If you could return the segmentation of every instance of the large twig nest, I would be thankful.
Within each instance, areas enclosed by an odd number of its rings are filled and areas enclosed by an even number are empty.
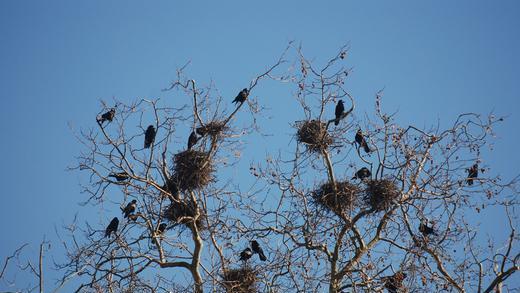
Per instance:
[[[368,205],[376,211],[381,211],[388,210],[394,203],[399,198],[400,192],[394,182],[388,179],[383,179],[379,180],[368,180],[367,182],[366,195],[365,199]]]
[[[213,177],[212,176],[214,169],[212,162],[208,154],[204,152],[193,150],[187,150],[175,155],[174,158],[173,170],[175,179],[178,184],[178,188],[183,191],[199,189],[204,187],[209,184]]]
[[[297,134],[297,138],[298,142],[306,144],[309,151],[314,152],[320,152],[326,149],[333,143],[333,139],[327,131],[326,123],[321,121],[315,120],[309,120],[305,121],[297,122],[296,126],[298,129]]]
[[[257,291],[256,285],[258,280],[256,271],[249,267],[241,267],[243,268],[231,269],[225,270],[222,276],[222,283],[227,292],[232,293],[248,293]]]
[[[174,201],[168,206],[164,212],[164,217],[169,220],[175,223],[187,225],[191,224],[195,220],[196,225],[199,230],[203,230],[206,226],[205,224],[206,216],[203,210],[199,208],[197,218],[197,212],[195,206],[192,201],[188,200],[183,200],[178,202]]]
[[[347,181],[341,182],[336,182],[336,193],[333,185],[330,181],[324,184],[318,189],[313,193],[313,197],[316,204],[324,208],[325,210],[330,211],[340,216],[344,215],[353,210],[358,202],[359,192],[359,188],[355,185]]]
[[[225,125],[224,121],[212,121],[203,126],[197,128],[196,131],[198,135],[204,136],[208,135],[216,137],[228,129],[229,128]]]

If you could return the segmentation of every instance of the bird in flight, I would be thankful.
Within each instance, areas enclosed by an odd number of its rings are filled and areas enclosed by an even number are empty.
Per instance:
[[[242,104],[247,98],[249,94],[249,90],[247,88],[243,88],[238,94],[233,101],[233,103],[238,103]]]
[[[155,127],[153,125],[149,125],[146,131],[145,130],[145,135],[144,148],[149,148],[153,143],[155,139],[156,133]]]
[[[118,228],[119,222],[119,221],[117,217],[114,217],[106,228],[105,233],[105,237],[110,237],[113,232],[115,234]]]

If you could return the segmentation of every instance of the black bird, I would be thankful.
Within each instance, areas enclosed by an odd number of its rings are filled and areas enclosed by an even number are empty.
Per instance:
[[[339,100],[336,106],[335,111],[335,125],[338,125],[340,121],[342,118],[344,111],[345,110],[344,105],[342,100]]]
[[[372,174],[371,173],[369,169],[365,167],[364,167],[360,169],[359,169],[352,178],[352,180],[356,179],[360,179],[362,180],[366,178],[370,178]]]
[[[109,111],[101,115],[101,117],[96,120],[101,124],[106,121],[112,122],[112,121],[115,116],[115,112],[116,112],[115,108],[111,108]]]
[[[174,198],[178,199],[180,198],[179,189],[177,184],[172,177],[166,181],[167,182],[163,185],[162,189],[169,192]]]
[[[430,227],[426,224],[422,222],[421,222],[419,226],[419,230],[424,236],[433,235],[437,235],[433,227]]]
[[[196,131],[192,131],[189,137],[188,142],[188,150],[189,150],[197,143],[199,138],[198,137],[196,133],[194,132]]]
[[[108,177],[112,177],[116,179],[119,182],[127,180],[130,178],[129,174],[127,172],[123,171],[124,172],[113,173],[109,174]]]
[[[262,248],[261,248],[259,244],[256,240],[252,240],[251,243],[251,247],[253,252],[258,254],[261,261],[266,261],[267,259],[264,253]]]
[[[385,284],[384,282],[384,286],[388,291],[390,293],[397,293],[400,291],[397,291],[403,287],[403,282],[407,275],[406,273],[398,272],[391,276],[383,277]]]
[[[155,127],[153,125],[149,125],[145,133],[144,149],[145,148],[149,148],[153,143],[155,139],[156,133]]]
[[[245,261],[249,260],[252,256],[253,254],[253,250],[252,252],[251,248],[247,247],[240,253],[240,260]]]
[[[159,234],[163,234],[165,231],[167,227],[167,224],[165,223],[161,223],[159,226],[157,232],[158,230]]]
[[[245,88],[241,91],[240,91],[238,95],[237,95],[233,101],[233,103],[240,103],[242,104],[247,98],[249,94],[249,90],[246,88]]]
[[[130,203],[128,203],[126,207],[123,210],[122,208],[123,215],[124,213],[124,218],[126,218],[130,216],[130,215],[134,213],[137,207],[137,200],[133,199]]]
[[[474,181],[474,179],[478,177],[478,165],[476,162],[471,168],[467,169],[468,175],[466,181],[468,185],[473,185]]]
[[[113,232],[115,234],[118,228],[119,221],[117,217],[114,217],[109,224],[106,229],[105,233],[105,237],[110,237]]]
[[[365,152],[368,153],[371,151],[364,137],[363,136],[361,129],[359,129],[356,134],[355,136],[355,140],[359,145],[359,146],[363,147]]]

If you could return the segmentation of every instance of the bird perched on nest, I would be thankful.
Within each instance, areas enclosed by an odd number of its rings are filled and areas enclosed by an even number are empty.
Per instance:
[[[101,115],[101,117],[97,119],[97,120],[99,124],[103,124],[103,122],[107,121],[112,122],[112,121],[115,116],[116,111],[115,108],[111,108],[109,111]]]
[[[362,180],[366,178],[370,178],[372,174],[371,173],[369,169],[365,167],[359,169],[352,178],[352,180],[358,179]]]
[[[155,127],[153,125],[149,125],[145,132],[144,148],[150,148],[150,147],[153,143],[155,139],[156,133]]]
[[[137,200],[133,199],[130,203],[128,203],[126,207],[123,210],[122,208],[123,215],[124,213],[124,218],[126,218],[130,216],[130,215],[134,213],[137,207]]]
[[[471,168],[467,169],[468,175],[466,181],[468,185],[473,185],[474,181],[474,179],[478,177],[478,165],[476,162]]]
[[[253,255],[253,250],[252,252],[251,248],[247,247],[240,253],[240,260],[245,261],[249,260]]]
[[[335,120],[334,122],[336,126],[340,124],[339,123],[342,118],[345,109],[344,106],[343,100],[339,100],[335,108]]]
[[[361,130],[362,129],[359,129],[356,134],[355,137],[355,142],[360,145],[359,146],[364,148],[364,150],[366,153],[370,153],[371,150],[370,149],[365,139]]]
[[[437,235],[433,227],[428,227],[426,223],[421,222],[419,226],[419,230],[425,237],[429,235]]]
[[[242,104],[247,98],[249,94],[249,90],[247,88],[243,88],[238,94],[233,101],[233,103],[238,103]]]
[[[381,278],[384,282],[384,286],[388,291],[390,293],[397,293],[400,291],[397,291],[403,287],[403,282],[407,275],[406,273],[398,272],[391,276],[388,276]]]
[[[114,217],[106,228],[105,233],[105,237],[110,237],[113,232],[115,234],[118,228],[119,222],[119,221],[117,217]]]
[[[195,131],[192,131],[189,137],[188,142],[188,150],[189,150],[197,143],[199,138],[198,137]]]
[[[251,247],[253,252],[259,255],[260,260],[262,261],[266,261],[267,259],[264,253],[262,248],[261,248],[259,244],[256,240],[252,240],[251,243]]]
[[[127,180],[130,178],[129,174],[125,171],[122,172],[114,173],[109,174],[108,177],[112,177],[116,179],[119,182]]]

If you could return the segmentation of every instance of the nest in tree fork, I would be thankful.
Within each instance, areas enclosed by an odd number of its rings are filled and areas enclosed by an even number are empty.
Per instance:
[[[194,204],[189,200],[182,200],[178,202],[174,201],[168,206],[164,212],[164,217],[169,220],[176,223],[181,224],[188,225],[195,220],[196,226],[200,230],[204,229],[206,216],[203,210],[199,208],[198,213],[198,217],[195,219],[197,212]]]
[[[365,199],[368,205],[376,211],[382,211],[387,210],[398,200],[400,195],[400,191],[392,180],[386,179],[379,180],[371,180],[367,181],[366,195]]]
[[[325,122],[320,121],[316,120],[307,120],[309,121],[298,122],[296,126],[298,129],[297,134],[297,138],[298,142],[306,144],[309,151],[314,152],[320,152],[326,149],[333,143],[333,139],[327,131],[327,127]]]
[[[246,266],[241,268],[225,270],[222,276],[222,283],[227,292],[232,293],[248,293],[257,291],[256,285],[258,280],[256,271],[249,267]]]
[[[224,121],[212,121],[203,126],[197,128],[196,131],[198,135],[204,136],[209,135],[215,137],[219,136],[222,133],[228,129],[229,128],[225,125]]]
[[[173,166],[174,177],[178,185],[179,190],[185,191],[188,190],[194,190],[202,188],[206,186],[211,182],[214,169],[211,159],[207,153],[194,150],[187,150],[174,155],[174,168]]]
[[[347,181],[341,182],[336,182],[336,193],[333,185],[331,182],[324,183],[318,190],[314,191],[313,197],[316,204],[323,207],[323,208],[336,214],[340,216],[345,214],[354,209],[358,202],[359,188],[355,185]]]

